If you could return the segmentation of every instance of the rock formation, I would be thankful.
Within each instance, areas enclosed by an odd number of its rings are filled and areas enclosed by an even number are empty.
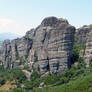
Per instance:
[[[74,38],[75,28],[68,23],[67,20],[62,19],[58,19],[54,17],[50,17],[45,19],[44,19],[39,27],[38,27],[34,30],[35,32],[35,36],[33,40],[34,40],[33,42],[33,46],[31,50],[31,53],[30,54],[32,54],[32,52],[34,52],[33,55],[30,55],[29,56],[30,60],[31,58],[30,62],[34,62],[34,61],[36,57],[38,59],[37,61],[38,65],[40,68],[40,72],[43,73],[50,70],[52,74],[53,73],[61,73],[65,71],[69,66],[70,60],[69,60],[72,54],[73,40]],[[32,59],[33,57],[34,59]]]
[[[84,56],[84,61],[85,61],[87,68],[89,65],[89,64],[92,60],[92,46],[91,48],[92,44],[92,25],[90,25],[86,26],[88,25],[84,26],[78,29],[76,33],[77,38],[78,36],[78,42],[77,40],[78,45],[85,45],[86,47],[85,51],[84,52],[83,51],[84,55],[83,58]]]
[[[66,19],[59,18],[53,17],[48,17],[47,19],[46,17],[38,27],[27,32],[25,36],[21,38],[16,39],[10,42],[9,40],[4,41],[0,51],[0,57],[3,62],[5,68],[14,68],[19,66],[21,62],[25,62],[25,64],[29,67],[31,71],[35,69],[36,70],[43,74],[44,73],[48,71],[50,71],[52,73],[62,73],[67,69],[70,67],[70,59],[72,55],[73,41],[74,41],[75,27],[71,26]]]

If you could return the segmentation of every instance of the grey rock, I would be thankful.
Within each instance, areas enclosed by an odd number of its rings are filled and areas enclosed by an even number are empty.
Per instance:
[[[92,44],[92,25],[88,25],[84,26],[78,29],[76,33],[77,38],[78,36],[78,42],[77,40],[78,45],[85,45],[86,47],[86,48],[83,52],[83,50],[80,51],[80,55],[83,57],[86,64],[86,67],[89,67],[89,65],[92,60],[92,46],[91,48]]]
[[[4,64],[4,67],[7,68],[15,68],[20,66],[20,64],[19,62],[24,62],[25,61],[27,66],[29,67],[31,71],[35,70],[41,73],[42,74],[47,73],[45,72],[49,71],[54,74],[58,73],[62,73],[67,69],[70,67],[70,58],[72,55],[72,51],[74,38],[75,32],[75,27],[74,27],[68,23],[68,21],[66,19],[53,17],[48,17],[47,19],[46,17],[38,27],[27,32],[25,36],[21,38],[15,39],[10,42],[11,41],[5,41],[2,47],[0,47],[4,49],[0,50],[0,57]],[[15,61],[20,61],[18,62]]]
[[[43,78],[48,76],[49,74],[49,72],[44,73],[43,76],[42,74],[40,78]]]
[[[41,84],[40,82],[39,88],[41,88],[45,87],[45,83],[43,81]]]
[[[22,70],[29,81],[30,81],[31,76],[31,72],[30,72],[26,70]]]
[[[46,71],[50,71],[52,73],[61,73],[63,72],[69,67],[70,57],[72,54],[73,42],[74,38],[75,28],[68,23],[67,20],[60,18],[62,19],[59,19],[55,17],[49,17],[45,19],[44,19],[41,24],[41,25],[38,26],[35,30],[34,42],[32,48],[34,50],[34,54],[32,55],[33,56],[29,55],[29,62],[35,62],[31,59],[34,57],[35,57],[35,52],[36,54],[37,55],[39,64],[40,70],[41,73],[45,73]]]

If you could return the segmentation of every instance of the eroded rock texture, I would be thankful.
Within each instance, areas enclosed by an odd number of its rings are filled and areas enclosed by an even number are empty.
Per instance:
[[[79,46],[80,45],[85,45],[86,47],[85,51],[83,52],[84,54],[83,58],[84,56],[84,61],[85,61],[87,68],[89,65],[89,64],[92,60],[92,25],[88,25],[90,26],[84,26],[78,29],[76,33],[77,38],[78,36],[78,42],[77,40]]]
[[[76,32],[75,36],[77,36],[78,40],[77,39],[77,44],[80,45],[86,44],[87,38],[87,34],[91,31],[89,27],[85,26],[82,27],[76,30]]]
[[[58,19],[54,17],[50,17],[45,19],[44,19],[39,27],[38,27],[34,30],[35,32],[34,36],[35,35],[32,49],[31,49],[29,57],[29,61],[30,61],[32,65],[35,62],[39,63],[38,64],[39,69],[40,67],[40,72],[43,73],[50,70],[52,74],[53,73],[61,73],[63,72],[69,67],[70,59],[72,52],[73,43],[74,37],[75,28],[68,23],[67,20],[62,19]],[[38,59],[37,60],[37,61],[34,60]],[[36,66],[37,68],[37,65]]]
[[[4,42],[2,51],[0,51],[0,56],[5,64],[4,65],[6,68],[10,66],[13,67],[19,66],[18,65],[19,60],[22,59],[22,61],[26,61],[28,66],[30,67],[30,70],[34,70],[34,69],[40,72],[40,73],[44,73],[48,71],[50,71],[52,73],[63,73],[68,67],[69,69],[70,64],[70,60],[72,53],[73,43],[74,39],[75,27],[71,26],[68,22],[67,20],[61,18],[51,17],[47,17],[49,18],[45,18],[39,26],[35,29],[33,29],[27,32],[25,36],[21,38],[13,40],[14,41],[8,42]]]
[[[88,28],[90,31],[87,35],[86,45],[85,54],[84,58],[88,68],[90,62],[92,62],[92,27],[88,27]]]
[[[26,60],[27,55],[28,57],[29,51],[30,50],[32,46],[32,42],[27,39],[28,38],[22,37],[24,38],[20,38],[13,40],[10,42],[10,40],[6,40],[4,41],[0,51],[2,52],[0,53],[1,59],[2,63],[3,61],[4,68],[13,68],[18,66],[20,62]]]

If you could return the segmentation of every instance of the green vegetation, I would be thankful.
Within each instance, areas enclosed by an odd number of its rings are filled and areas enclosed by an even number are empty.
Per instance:
[[[40,79],[40,75],[36,72],[33,72],[32,77],[31,75],[31,80],[29,81],[25,80],[21,83],[25,85],[24,89],[20,89],[20,86],[15,89],[14,88],[12,92],[16,92],[16,90],[21,90],[17,92],[91,92],[92,90],[92,85],[91,87],[92,79],[92,65],[91,63],[89,68],[86,68],[79,63],[79,65],[77,66],[72,65],[71,69],[66,71],[63,75],[53,75],[49,74],[47,77],[41,78]],[[38,88],[40,84],[41,83],[44,82],[46,85],[46,87],[41,89]]]
[[[0,71],[0,79],[5,80],[3,81],[8,81],[6,80],[10,81],[17,80],[17,82],[22,83],[22,81],[26,79],[26,78],[23,72],[22,73],[20,69],[13,69],[11,70],[4,70]],[[8,76],[5,76],[6,75]],[[21,75],[21,76],[20,77],[20,75]],[[0,83],[1,83],[1,82],[0,81]]]
[[[24,90],[26,89],[17,88],[15,88],[10,91],[8,92],[28,92]]]
[[[66,70],[66,72],[61,75],[56,75],[58,74],[54,75],[49,73],[49,75],[47,77],[41,78],[41,76],[37,71],[36,73],[35,69],[31,76],[30,81],[27,80],[24,74],[21,69],[4,70],[1,66],[0,70],[1,68],[0,73],[0,83],[2,87],[8,80],[11,83],[13,80],[16,87],[11,89],[11,90],[8,91],[11,92],[92,92],[92,63],[89,64],[91,65],[87,68],[86,69],[85,64],[83,59],[84,58],[80,56],[80,52],[81,50],[85,50],[85,45],[80,45],[82,46],[77,45],[77,41],[78,39],[76,36],[73,49],[72,54],[73,52],[72,62],[73,60],[73,62],[70,69]],[[44,82],[46,86],[44,88],[40,89],[39,88],[40,83],[41,83]],[[28,66],[24,65],[24,69],[30,71]],[[35,58],[35,62],[39,61],[38,60],[38,58]],[[21,86],[21,85],[24,85],[22,89]],[[8,76],[5,76],[6,75]]]
[[[3,92],[3,91],[1,90],[6,90],[9,85],[9,87],[12,86],[10,87],[14,86],[13,89],[15,87],[16,89],[16,87],[19,88],[20,88],[22,83],[23,83],[23,81],[27,80],[24,74],[21,69],[11,69],[13,70],[8,69],[6,70],[2,69],[1,71],[0,69],[0,91]],[[6,91],[4,91],[4,92],[5,92]],[[10,91],[9,90],[9,92],[10,92]],[[14,92],[15,92],[15,91],[14,90]]]
[[[30,72],[31,71],[27,65],[25,63],[24,68],[24,69]]]
[[[80,51],[83,50],[85,51],[86,46],[84,45],[77,45],[77,42],[78,38],[76,37],[75,36],[73,49],[72,51],[73,57],[73,62],[77,61],[81,62],[80,61],[83,61],[83,59],[80,55]],[[82,63],[83,63],[84,62],[82,62]]]
[[[38,57],[37,56],[34,58],[34,62],[37,62],[38,61]]]
[[[82,77],[82,76],[78,78],[78,79],[74,81],[70,81],[69,83],[57,86],[53,87],[51,87],[47,88],[49,87],[41,89],[36,89],[31,92],[92,92],[92,76],[91,72],[88,76]]]
[[[29,58],[28,57],[28,55],[25,55],[25,59]]]
[[[18,57],[19,56],[19,52],[17,50],[16,52],[16,56]]]
[[[24,38],[29,41],[33,44],[33,39],[26,37]]]

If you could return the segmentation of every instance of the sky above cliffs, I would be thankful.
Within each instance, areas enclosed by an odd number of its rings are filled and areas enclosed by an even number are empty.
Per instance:
[[[61,18],[66,18],[69,22],[71,24],[78,28],[84,25],[92,24],[92,0],[0,0],[0,33],[10,32],[12,33],[24,35],[26,31],[31,30],[29,29],[34,28],[38,26],[45,17],[51,16],[55,16]]]

